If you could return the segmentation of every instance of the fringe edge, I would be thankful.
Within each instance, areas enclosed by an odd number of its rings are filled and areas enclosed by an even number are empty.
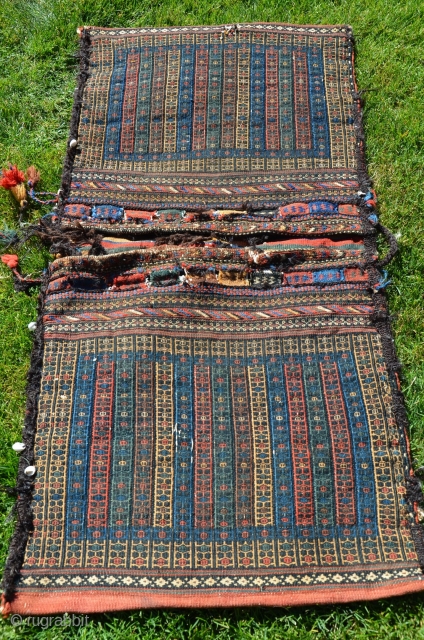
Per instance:
[[[27,397],[26,412],[23,433],[23,441],[26,445],[25,457],[20,457],[16,487],[18,494],[16,505],[17,523],[9,546],[9,550],[2,581],[3,594],[2,599],[2,612],[7,615],[8,603],[13,600],[16,589],[16,585],[24,559],[26,547],[29,535],[33,528],[33,515],[31,505],[32,500],[33,482],[24,473],[25,467],[34,462],[34,447],[43,359],[44,333],[42,317],[49,276],[49,270],[43,277],[39,295],[37,325],[35,332],[29,372],[28,371],[26,393]],[[77,147],[70,147],[69,142],[77,137],[85,84],[89,76],[89,61],[91,50],[91,42],[89,32],[84,29],[80,33],[80,47],[76,55],[80,58],[80,66],[74,98],[67,149],[63,167],[61,186],[58,194],[59,198],[58,209],[59,217],[70,189],[73,164],[78,151]]]
[[[17,581],[24,558],[28,537],[33,528],[33,515],[31,505],[34,479],[30,479],[23,473],[26,466],[34,464],[34,446],[38,409],[38,403],[42,373],[44,337],[43,319],[43,311],[49,275],[44,275],[38,301],[38,315],[30,364],[27,380],[27,386],[26,390],[27,400],[22,442],[26,445],[25,457],[21,456],[19,463],[16,487],[18,495],[16,504],[17,522],[9,547],[9,551],[2,582],[4,602],[10,601],[13,597]]]
[[[424,526],[418,521],[418,505],[424,501],[424,496],[421,484],[413,469],[409,441],[409,422],[406,409],[404,396],[400,388],[400,373],[402,366],[397,356],[392,329],[392,321],[388,312],[387,299],[385,293],[378,291],[373,293],[373,301],[376,311],[374,315],[374,325],[381,337],[383,356],[388,370],[392,377],[391,384],[393,411],[397,426],[401,431],[407,451],[407,462],[404,467],[407,490],[406,497],[413,520],[410,528],[422,572],[424,573]],[[355,51],[355,41],[352,29],[349,29],[349,40],[353,93],[355,105],[355,113],[354,124],[356,131],[356,156],[361,190],[367,192],[372,186],[366,167],[366,147],[363,123],[363,104],[362,93],[358,92],[354,67]],[[377,285],[381,276],[377,268],[387,265],[392,260],[398,249],[396,240],[392,233],[379,222],[375,225],[375,230],[380,232],[385,236],[390,248],[386,256],[376,262],[372,261],[372,255],[377,253],[377,234],[368,234],[364,235],[365,253],[368,259],[367,270],[371,286]],[[362,214],[368,218],[369,212],[364,203],[361,207]]]
[[[62,176],[61,187],[58,194],[59,198],[58,212],[59,218],[63,212],[66,200],[69,194],[71,183],[73,166],[76,155],[80,153],[78,147],[70,147],[70,141],[74,139],[78,140],[78,133],[81,110],[83,102],[83,94],[86,82],[89,76],[89,63],[91,51],[91,38],[88,30],[84,28],[80,32],[80,45],[79,50],[76,55],[80,58],[80,68],[77,80],[77,87],[74,93],[74,102],[71,116],[70,127],[70,131],[67,144],[67,149],[63,167]]]

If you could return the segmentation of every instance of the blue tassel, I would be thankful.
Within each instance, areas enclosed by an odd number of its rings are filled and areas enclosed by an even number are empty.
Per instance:
[[[390,284],[393,283],[391,282],[393,281],[388,279],[388,273],[385,269],[383,272],[383,278],[378,284],[374,286],[374,291],[379,291],[385,288]]]
[[[15,230],[11,229],[6,225],[0,232],[0,247],[5,248],[15,244],[20,240]]]

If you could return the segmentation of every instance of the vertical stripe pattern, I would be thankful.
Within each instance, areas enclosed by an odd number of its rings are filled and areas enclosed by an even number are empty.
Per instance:
[[[111,450],[113,420],[114,380],[114,363],[103,359],[97,364],[94,391],[94,405],[92,423],[92,438],[90,456],[90,464],[88,472],[89,481],[88,492],[88,509],[87,518],[88,526],[102,529],[102,535],[104,535],[104,529],[107,525],[107,517],[109,506],[109,489]]]
[[[310,448],[306,413],[304,389],[303,385],[301,365],[293,363],[285,366],[285,374],[291,429],[291,444],[294,478],[294,488],[296,508],[296,525],[314,525],[313,483]]]
[[[153,51],[151,45],[152,38],[148,36],[141,39],[139,83],[137,101],[137,117],[136,142],[135,147],[137,159],[141,159],[143,154],[147,153],[149,149],[150,127],[150,117],[152,86],[153,60]]]
[[[162,152],[163,146],[164,116],[164,111],[163,106],[165,98],[166,78],[167,50],[162,47],[158,47],[153,54],[153,73],[150,122],[150,138],[149,151],[154,153],[157,152]]]
[[[267,403],[265,370],[263,366],[248,366],[248,374],[252,431],[252,436],[254,444],[254,503],[255,525],[260,526],[261,524],[270,526],[274,524],[273,503],[272,497],[273,491],[273,469],[269,419]]]
[[[264,48],[258,41],[252,44],[250,77],[251,81],[250,91],[251,101],[250,138],[250,148],[254,150],[258,150],[265,147],[264,115],[265,109],[265,55]]]
[[[309,97],[309,78],[306,49],[302,47],[295,47],[293,50],[294,101],[296,149],[302,151],[312,148],[311,125]]]
[[[280,150],[280,144],[279,108],[278,66],[278,51],[273,47],[266,50],[266,101],[265,120],[266,142],[266,148],[270,150]]]
[[[193,150],[200,150],[206,148],[207,103],[208,82],[208,62],[209,54],[206,48],[202,47],[196,50],[196,57],[194,81],[193,116],[193,121],[192,146]]]
[[[166,86],[164,110],[164,133],[163,152],[176,152],[176,139],[178,123],[177,117],[178,107],[179,77],[181,52],[179,47],[176,46],[171,48],[168,54],[168,61],[166,79]]]
[[[173,505],[172,500],[173,495],[174,439],[173,367],[170,350],[170,340],[166,338],[156,338],[156,348],[161,356],[155,367],[155,393],[156,435],[154,464],[155,468],[154,481],[154,500],[153,504],[154,526],[169,527],[172,522]]]
[[[140,55],[130,53],[127,58],[125,85],[123,100],[122,115],[122,121],[120,147],[120,152],[125,154],[128,153],[133,153],[134,149],[135,124],[137,104],[137,100],[138,78],[140,62]]]
[[[356,521],[356,509],[354,493],[353,463],[351,441],[343,399],[337,365],[333,362],[320,363],[320,367],[325,400],[330,430],[334,467],[334,477],[337,523],[341,525],[354,525]]]
[[[222,117],[222,124],[221,147],[229,149],[234,148],[235,144],[235,128],[236,124],[235,120],[237,99],[237,51],[231,44],[224,48],[223,71]]]
[[[131,497],[134,491],[132,474],[128,474],[128,469],[133,469],[134,431],[133,427],[135,418],[134,405],[135,364],[132,337],[118,336],[116,346],[117,352],[116,356],[114,437],[114,441],[111,492],[111,508],[109,526],[115,537],[118,545],[128,538],[131,521],[133,503]]]
[[[251,438],[251,423],[248,402],[248,383],[245,368],[234,366],[231,367],[233,420],[234,426],[236,458],[235,473],[235,489],[236,523],[238,527],[245,527],[254,525],[253,495],[253,446]]]
[[[195,412],[195,450],[194,473],[195,526],[201,528],[213,528],[213,517],[213,454],[212,425],[211,385],[210,368],[206,366],[194,365]]]
[[[193,98],[193,77],[195,61],[195,48],[191,43],[187,43],[182,46],[178,104],[178,121],[179,125],[177,135],[177,152],[188,152],[191,148],[192,122]]]
[[[238,90],[236,122],[236,138],[235,147],[238,149],[249,149],[250,111],[250,63],[251,49],[248,42],[244,42],[237,51],[238,69]]]
[[[325,75],[336,73],[331,62],[333,53],[311,37],[294,38],[288,34],[254,34],[240,32],[235,39],[221,40],[215,36],[182,34],[146,36],[131,40],[132,46],[125,52],[116,52],[110,77],[109,107],[104,150],[111,162],[121,160],[126,170],[135,161],[134,168],[167,171],[179,160],[181,169],[232,168],[265,167],[262,156],[268,157],[268,167],[281,168],[280,158],[315,158],[321,162],[334,152],[336,143],[329,124],[331,106],[327,99]],[[235,152],[236,166],[229,153],[230,149]],[[339,127],[333,117],[333,129]]]
[[[392,490],[384,459],[392,419],[384,426],[384,409],[377,397],[378,344],[364,334],[332,336],[219,340],[160,337],[148,335],[105,337],[83,341],[80,351],[52,352],[51,366],[76,372],[69,446],[55,433],[49,454],[52,461],[62,455],[61,446],[68,446],[73,458],[67,475],[63,561],[67,567],[155,569],[242,569],[303,566],[320,563],[328,567],[368,562],[393,562],[404,553],[412,553],[408,541],[387,524],[385,531],[390,541],[386,547],[378,531],[395,515],[399,498]],[[28,553],[43,553],[45,566],[51,564],[61,531],[57,524],[49,533],[49,545],[35,539]],[[58,381],[47,374],[42,389],[57,404],[66,393],[67,377]],[[49,403],[43,400],[40,405],[41,424],[49,424]],[[61,504],[60,481],[54,499],[58,509]],[[41,426],[39,447],[45,447]],[[44,494],[37,491],[37,499],[42,502]]]
[[[83,543],[87,526],[86,517],[86,499],[88,487],[88,474],[87,474],[93,399],[93,390],[95,378],[96,363],[95,358],[95,345],[88,343],[86,351],[82,351],[79,356],[75,380],[74,400],[72,422],[69,443],[69,451],[70,461],[67,481],[68,487],[66,512],[73,516],[67,520],[66,537],[70,544],[75,546],[75,552]],[[80,553],[71,553],[67,559],[72,567],[80,564],[82,560]],[[72,558],[76,559],[75,563]]]
[[[290,156],[295,147],[294,140],[293,101],[293,69],[291,40],[291,36],[285,36],[285,40],[279,50],[279,61],[278,65],[279,79],[279,108],[280,134],[281,148],[284,152],[284,156]]]
[[[191,342],[187,340],[182,340],[177,342],[174,377],[175,381],[175,432],[174,438],[175,444],[174,517],[173,526],[178,543],[185,544],[191,537],[191,529],[193,522],[193,503],[194,499],[193,480],[194,435],[193,384],[193,368],[191,364]],[[188,562],[186,554],[180,553],[174,562],[174,566],[184,567]]]

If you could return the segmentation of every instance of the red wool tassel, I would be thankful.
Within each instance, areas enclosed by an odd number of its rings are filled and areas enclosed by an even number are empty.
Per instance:
[[[5,254],[1,256],[1,261],[7,266],[11,269],[15,269],[17,268],[19,263],[19,259],[17,255],[13,254]]]
[[[18,268],[19,264],[19,257],[15,254],[5,254],[1,256],[1,260],[4,264],[10,268],[13,274],[14,285],[15,291],[20,292],[28,292],[31,287],[37,286],[42,283],[40,278],[23,277]]]
[[[11,165],[9,170],[2,170],[3,177],[0,181],[0,186],[8,190],[10,190],[20,184],[25,182],[25,174],[18,169],[16,165],[13,166]]]
[[[10,165],[8,170],[2,170],[3,177],[0,180],[0,187],[10,190],[22,209],[27,206],[27,195],[33,200],[39,204],[52,204],[56,203],[58,199],[56,194],[51,192],[43,192],[35,193],[34,188],[40,180],[40,174],[36,167],[32,165],[26,169],[26,179],[24,172],[20,171],[16,165]],[[46,195],[55,197],[41,200],[38,196],[47,196]],[[28,195],[25,185],[25,180],[27,180],[28,188]]]
[[[16,165],[10,165],[9,170],[2,170],[2,177],[0,181],[0,186],[11,191],[13,195],[22,208],[26,203],[26,189],[24,184],[25,180],[25,174],[18,169]]]

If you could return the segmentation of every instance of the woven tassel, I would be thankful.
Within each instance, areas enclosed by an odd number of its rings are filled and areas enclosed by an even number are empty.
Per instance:
[[[15,230],[11,229],[6,225],[0,232],[0,247],[5,248],[17,243],[20,240]]]
[[[0,186],[10,191],[19,204],[21,208],[25,207],[27,203],[26,200],[27,194],[25,184],[25,174],[18,169],[16,165],[10,165],[8,170],[2,170],[2,177],[0,181]]]
[[[17,268],[19,264],[19,259],[17,255],[15,254],[5,254],[1,256],[1,261],[12,270]]]
[[[22,276],[18,269],[19,265],[19,257],[15,254],[5,254],[1,256],[1,260],[4,264],[10,268],[13,274],[15,291],[20,292],[27,292],[31,287],[36,286],[41,284],[41,278],[30,278]]]
[[[28,184],[31,187],[35,187],[36,185],[40,180],[40,174],[39,172],[34,165],[31,165],[31,166],[27,168],[26,172]]]
[[[27,206],[27,196],[40,205],[57,203],[58,199],[57,193],[49,192],[35,192],[34,188],[40,180],[40,173],[33,164],[26,170],[26,178],[24,172],[19,170],[16,165],[9,165],[9,170],[2,170],[2,177],[0,181],[0,186],[10,191],[19,204],[22,210]],[[42,199],[38,196],[54,196],[47,199]],[[25,180],[27,180],[28,192],[25,184]]]

